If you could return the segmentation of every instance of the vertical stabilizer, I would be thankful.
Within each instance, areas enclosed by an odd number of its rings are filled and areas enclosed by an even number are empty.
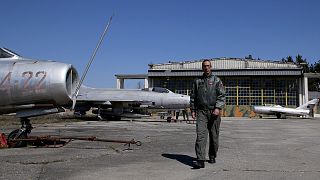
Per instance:
[[[315,99],[311,100],[304,104],[296,108],[297,109],[309,109],[314,107],[314,105],[316,105],[319,101],[318,97],[317,99]]]

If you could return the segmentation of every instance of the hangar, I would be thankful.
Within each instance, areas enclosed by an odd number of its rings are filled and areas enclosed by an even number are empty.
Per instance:
[[[213,68],[212,73],[221,78],[226,89],[226,106],[224,110],[224,116],[249,116],[253,115],[251,110],[253,105],[276,104],[289,107],[296,107],[308,101],[308,77],[304,75],[302,66],[292,63],[276,61],[271,61],[242,58],[214,58],[210,60]],[[174,92],[189,95],[191,94],[192,84],[194,79],[202,75],[202,71],[201,66],[202,60],[195,60],[197,61],[171,62],[159,64],[149,64],[148,74],[144,76],[146,84],[151,87],[164,87],[169,89]],[[123,79],[129,79],[131,75],[116,75],[118,82],[123,82]],[[124,85],[116,85],[120,87]]]

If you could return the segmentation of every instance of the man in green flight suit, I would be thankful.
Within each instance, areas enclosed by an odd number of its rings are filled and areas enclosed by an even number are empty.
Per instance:
[[[197,120],[196,128],[197,136],[195,147],[196,154],[197,160],[194,164],[194,169],[204,168],[205,164],[204,163],[206,159],[206,146],[208,134],[209,131],[209,163],[215,163],[215,157],[216,159],[219,143],[219,129],[221,121],[220,113],[225,104],[225,90],[223,86],[222,82],[216,75],[212,75],[211,68],[211,61],[206,59],[202,63],[203,76],[200,78],[195,80],[193,86],[193,92],[190,99],[190,103],[192,118]]]

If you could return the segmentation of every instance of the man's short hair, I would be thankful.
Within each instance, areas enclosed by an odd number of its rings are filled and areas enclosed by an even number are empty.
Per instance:
[[[210,63],[210,67],[211,65],[212,67],[211,62],[209,59],[204,59],[202,62],[202,66],[204,63],[205,62],[209,62]]]

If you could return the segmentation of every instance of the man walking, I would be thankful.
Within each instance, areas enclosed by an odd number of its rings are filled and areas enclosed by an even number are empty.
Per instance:
[[[193,92],[190,99],[190,104],[192,116],[193,119],[197,118],[197,122],[196,127],[197,137],[196,141],[195,148],[197,159],[193,167],[197,169],[206,167],[204,163],[206,159],[206,146],[208,134],[209,132],[209,163],[215,163],[215,157],[216,159],[219,143],[219,130],[221,119],[220,115],[221,111],[225,104],[225,91],[221,80],[217,76],[212,75],[211,68],[212,68],[210,60],[204,60],[202,63],[203,76],[195,81],[193,85]]]

